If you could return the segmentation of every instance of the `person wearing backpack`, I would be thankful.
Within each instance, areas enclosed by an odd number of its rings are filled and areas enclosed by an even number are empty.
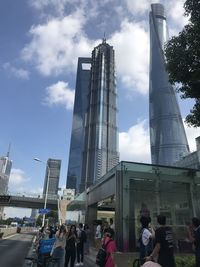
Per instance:
[[[113,253],[117,251],[116,244],[114,240],[113,241],[114,234],[114,230],[110,228],[108,228],[104,230],[104,237],[102,241],[102,248],[99,250],[102,250],[100,254],[102,258],[103,259],[98,259],[98,254],[100,253],[97,254],[96,263],[101,267],[113,267],[115,266],[114,262]],[[102,252],[105,251],[105,253]]]
[[[151,232],[149,228],[149,223],[151,222],[151,218],[149,217],[143,216],[140,218],[140,222],[142,227],[140,234],[139,240],[140,256],[140,262],[142,265],[145,261],[145,258],[150,255],[153,249],[153,239],[154,233]]]

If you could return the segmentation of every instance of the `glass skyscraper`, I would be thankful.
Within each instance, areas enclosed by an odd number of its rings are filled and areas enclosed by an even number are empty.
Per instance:
[[[116,123],[116,116],[117,112],[116,101],[117,97],[116,90],[115,67],[114,52],[113,47],[108,44],[104,41],[94,49],[92,53],[92,58],[79,58],[78,64],[76,86],[76,90],[74,107],[72,131],[69,158],[67,181],[67,188],[75,188],[77,192],[82,192],[96,180],[100,178],[109,170],[117,164],[119,160],[118,145],[118,133]],[[84,68],[84,64],[88,64],[91,68]]]
[[[67,177],[67,188],[75,189],[78,193],[81,179],[82,157],[83,150],[84,144],[84,138],[85,116],[88,105],[89,84],[90,78],[91,58],[86,58],[80,57],[82,58],[78,58],[78,62],[76,82],[75,100],[74,105],[73,117],[71,137],[69,156],[68,170]]]
[[[85,126],[84,146],[82,167],[80,191],[84,191],[88,186],[92,185],[94,181],[99,179],[118,163],[119,159],[118,146],[118,135],[116,119],[117,109],[117,102],[116,104],[117,97],[116,88],[115,65],[115,59],[113,47],[106,43],[105,38],[102,43],[96,47],[94,49],[92,53],[91,70],[88,100],[88,107],[86,115]]]
[[[149,98],[150,133],[151,147],[152,164],[169,165],[175,165],[175,163],[180,157],[189,153],[189,148],[177,100],[173,86],[169,82],[169,78],[165,66],[164,45],[168,39],[168,30],[167,28],[165,11],[163,5],[159,4],[151,4],[150,21],[150,53]]]

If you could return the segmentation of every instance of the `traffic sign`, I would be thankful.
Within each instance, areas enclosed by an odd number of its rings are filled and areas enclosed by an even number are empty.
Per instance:
[[[39,214],[47,214],[51,212],[51,210],[49,209],[39,209]]]

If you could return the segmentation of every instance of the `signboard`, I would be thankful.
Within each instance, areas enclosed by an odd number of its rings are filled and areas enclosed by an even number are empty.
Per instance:
[[[49,209],[39,209],[39,214],[47,214],[51,212],[51,210]]]

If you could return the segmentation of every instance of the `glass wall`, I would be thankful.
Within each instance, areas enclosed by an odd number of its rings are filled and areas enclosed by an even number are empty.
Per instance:
[[[152,226],[156,228],[157,226],[157,215],[162,214],[166,216],[167,220],[167,224],[173,227],[178,245],[178,240],[186,239],[186,226],[190,221],[193,216],[200,216],[199,210],[200,202],[200,171],[196,171],[189,169],[184,169],[172,167],[163,167],[154,165],[134,163],[122,162],[117,166],[116,183],[116,214],[120,214],[116,218],[116,230],[119,234],[117,241],[120,250],[125,251],[132,251],[137,249],[137,243],[140,227],[140,216],[150,216],[152,220]]]

